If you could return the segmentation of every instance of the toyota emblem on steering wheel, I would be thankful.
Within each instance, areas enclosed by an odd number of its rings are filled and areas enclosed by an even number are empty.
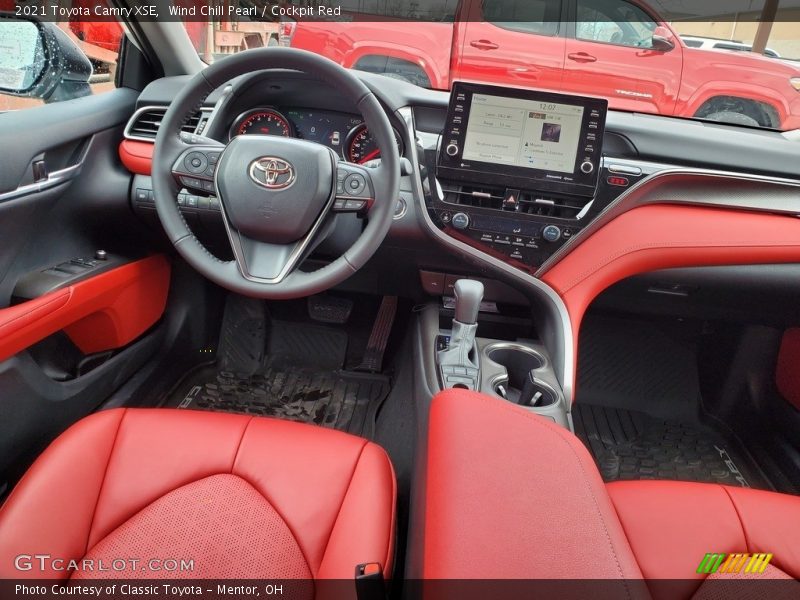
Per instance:
[[[287,161],[283,159],[275,157],[262,157],[250,163],[249,174],[252,180],[257,184],[266,188],[274,190],[286,189],[294,183],[296,177],[293,165]]]

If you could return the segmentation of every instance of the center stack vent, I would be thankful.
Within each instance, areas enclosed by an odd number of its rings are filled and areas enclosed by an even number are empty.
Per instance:
[[[495,186],[442,183],[443,202],[454,205],[475,207],[495,210],[511,214],[523,214],[564,219],[576,219],[589,201],[582,199],[563,197],[531,191],[513,190]]]

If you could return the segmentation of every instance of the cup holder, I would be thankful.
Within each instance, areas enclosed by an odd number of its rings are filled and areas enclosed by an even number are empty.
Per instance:
[[[513,403],[520,404],[520,398],[525,399],[522,405],[538,408],[544,408],[556,404],[560,397],[550,386],[535,379],[530,375],[532,371],[545,366],[545,360],[533,350],[520,346],[505,346],[490,347],[485,354],[490,360],[506,368],[507,376],[495,379],[492,386],[495,393]]]

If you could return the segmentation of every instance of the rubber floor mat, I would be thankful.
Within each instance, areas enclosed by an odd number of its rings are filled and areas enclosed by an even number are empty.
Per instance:
[[[376,413],[390,391],[389,378],[379,375],[370,375],[307,367],[293,366],[272,362],[252,376],[224,371],[209,367],[190,374],[179,387],[167,404],[172,407],[268,416],[295,421],[311,423],[372,438]]]
[[[656,479],[707,482],[746,487],[771,488],[747,457],[715,431],[694,425],[653,417],[641,412],[577,403],[573,407],[573,418],[576,434],[590,450],[605,481]]]

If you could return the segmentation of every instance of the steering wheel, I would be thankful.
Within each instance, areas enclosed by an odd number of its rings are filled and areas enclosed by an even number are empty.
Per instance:
[[[182,257],[204,276],[228,290],[252,297],[268,299],[288,299],[309,296],[339,284],[358,270],[377,251],[391,224],[399,186],[400,160],[390,121],[374,94],[354,74],[326,58],[298,49],[267,47],[233,55],[204,69],[190,80],[169,106],[156,137],[151,171],[157,212],[166,234]],[[212,139],[180,132],[182,126],[214,90],[237,76],[268,69],[286,69],[304,72],[338,90],[358,108],[383,157],[378,167],[370,168],[339,161],[335,152],[326,146],[298,139],[261,135],[237,136],[226,145]],[[179,210],[176,200],[180,188],[216,194],[235,260],[223,262],[211,254],[193,234]],[[299,270],[301,262],[334,226],[336,212],[368,213],[368,223],[355,243],[339,258],[312,273]]]

